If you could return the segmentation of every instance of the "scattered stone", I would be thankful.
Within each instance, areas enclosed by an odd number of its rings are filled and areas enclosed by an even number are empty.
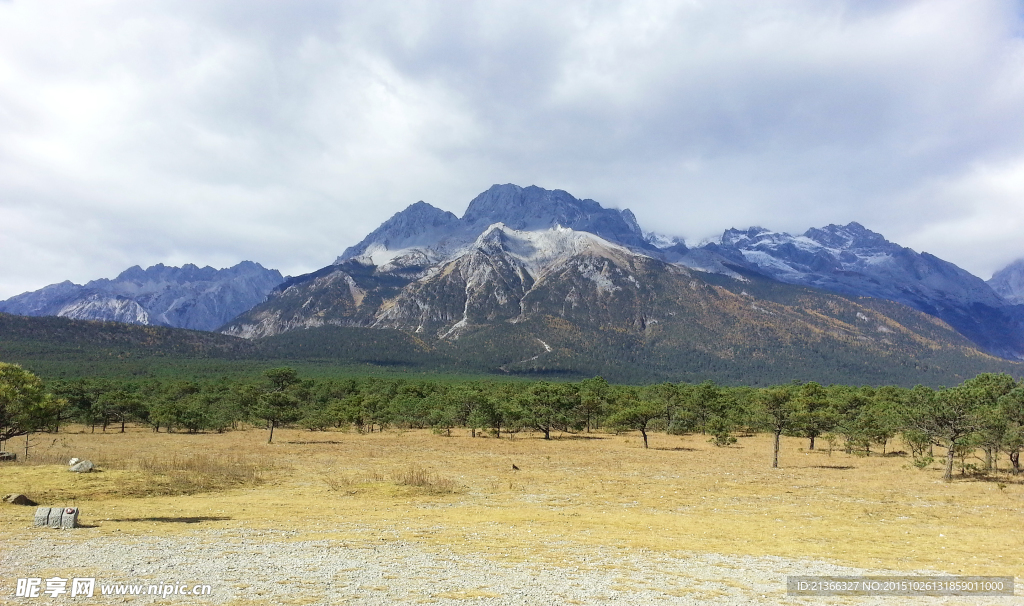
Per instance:
[[[81,460],[73,464],[69,469],[70,471],[78,473],[85,473],[89,472],[93,470],[95,466],[91,461],[87,460]]]
[[[71,529],[76,527],[79,511],[77,507],[63,508],[57,508],[41,507],[36,510],[34,518],[34,525],[37,527],[47,527],[57,529]]]
[[[17,454],[12,452],[0,452],[0,461],[17,461]]]
[[[3,497],[3,502],[17,505],[34,506],[38,504],[22,494],[9,494]]]

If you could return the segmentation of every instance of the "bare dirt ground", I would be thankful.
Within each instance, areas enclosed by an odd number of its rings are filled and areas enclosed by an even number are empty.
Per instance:
[[[941,483],[938,469],[919,471],[905,458],[804,451],[806,440],[785,439],[780,469],[770,469],[771,443],[767,436],[744,437],[733,447],[716,448],[703,436],[653,435],[647,451],[637,436],[587,435],[544,441],[535,436],[471,438],[462,429],[448,437],[421,430],[368,434],[278,430],[269,446],[262,430],[197,435],[165,434],[130,427],[128,433],[91,434],[74,427],[71,432],[33,437],[35,463],[0,464],[0,493],[21,492],[48,506],[80,506],[82,527],[68,532],[31,528],[33,507],[0,506],[0,603],[81,603],[84,598],[15,598],[16,578],[95,577],[98,585],[111,583],[211,585],[212,596],[96,596],[96,603],[369,604],[412,603],[453,604],[742,604],[939,604],[1018,603],[1020,598],[786,597],[786,575],[933,574],[1013,576],[1024,568],[1024,486],[1008,475]],[[60,463],[75,455],[98,462],[99,473],[71,474]]]

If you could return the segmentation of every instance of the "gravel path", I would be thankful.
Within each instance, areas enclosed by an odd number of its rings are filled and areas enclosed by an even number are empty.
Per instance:
[[[880,604],[1024,604],[1020,597],[970,598],[915,598],[871,597],[851,598],[785,597],[786,575],[855,575],[895,573],[837,566],[829,563],[772,557],[746,557],[711,554],[673,554],[566,546],[572,560],[562,563],[508,563],[454,553],[446,549],[414,542],[394,541],[373,545],[349,545],[336,541],[298,541],[293,533],[246,530],[212,530],[176,537],[75,537],[55,532],[25,543],[6,546],[0,552],[0,602],[16,604],[74,603],[247,603],[356,604],[379,605],[407,603],[505,605],[588,604],[629,605],[668,604]],[[96,597],[90,599],[62,597],[16,598],[14,584],[18,577],[96,577]],[[99,585],[120,582],[134,583],[209,584],[214,592],[209,596],[99,596]]]

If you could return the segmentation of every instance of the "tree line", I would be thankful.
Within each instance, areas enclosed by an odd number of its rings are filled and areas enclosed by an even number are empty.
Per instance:
[[[33,431],[57,431],[62,423],[81,423],[96,431],[123,431],[128,423],[148,424],[154,431],[179,432],[227,431],[248,424],[266,425],[272,442],[274,428],[286,425],[317,431],[341,428],[373,433],[388,428],[431,428],[446,435],[456,428],[503,437],[534,430],[548,439],[556,432],[638,431],[646,448],[650,432],[705,434],[716,446],[727,447],[743,435],[764,431],[774,435],[773,467],[777,467],[781,435],[805,438],[811,451],[823,442],[849,452],[885,454],[897,437],[908,447],[916,465],[925,468],[937,457],[945,457],[944,480],[951,480],[956,459],[960,459],[962,472],[995,470],[1000,455],[1007,455],[1012,473],[1020,473],[1020,452],[1024,444],[1024,384],[1005,374],[982,374],[951,388],[859,387],[798,382],[766,388],[720,386],[711,381],[696,384],[666,383],[645,386],[613,385],[599,377],[576,382],[442,381],[383,378],[305,379],[289,367],[267,370],[257,378],[202,381],[146,379],[139,381],[103,379],[54,380],[47,384],[18,366],[0,363],[0,442]],[[978,465],[965,463],[967,458],[982,452]]]

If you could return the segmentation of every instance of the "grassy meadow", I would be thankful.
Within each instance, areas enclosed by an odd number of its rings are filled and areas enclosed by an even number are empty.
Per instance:
[[[1000,473],[984,480],[959,477],[943,484],[938,462],[921,471],[905,456],[857,456],[834,450],[807,451],[805,439],[783,438],[780,469],[771,469],[771,435],[742,436],[734,446],[715,447],[706,436],[651,434],[651,448],[644,450],[639,434],[568,434],[544,441],[539,434],[520,433],[513,438],[470,437],[468,430],[453,430],[451,437],[426,430],[390,430],[379,433],[277,429],[270,445],[262,429],[200,434],[156,433],[145,427],[129,427],[127,432],[88,433],[86,428],[73,426],[56,434],[34,434],[29,460],[0,464],[0,494],[23,493],[43,505],[80,507],[82,528],[66,536],[202,534],[204,529],[238,528],[297,531],[296,538],[330,539],[356,544],[398,540],[436,544],[501,560],[528,560],[578,564],[572,547],[597,545],[664,552],[696,552],[820,559],[862,567],[909,571],[927,569],[967,575],[1016,575],[1024,566],[1024,484],[1017,478]],[[30,541],[39,534],[31,528],[33,508],[3,504],[0,508],[0,536],[6,542]],[[97,473],[75,474],[65,470],[70,457],[89,458],[100,466]],[[7,444],[9,451],[22,449],[21,437]]]

